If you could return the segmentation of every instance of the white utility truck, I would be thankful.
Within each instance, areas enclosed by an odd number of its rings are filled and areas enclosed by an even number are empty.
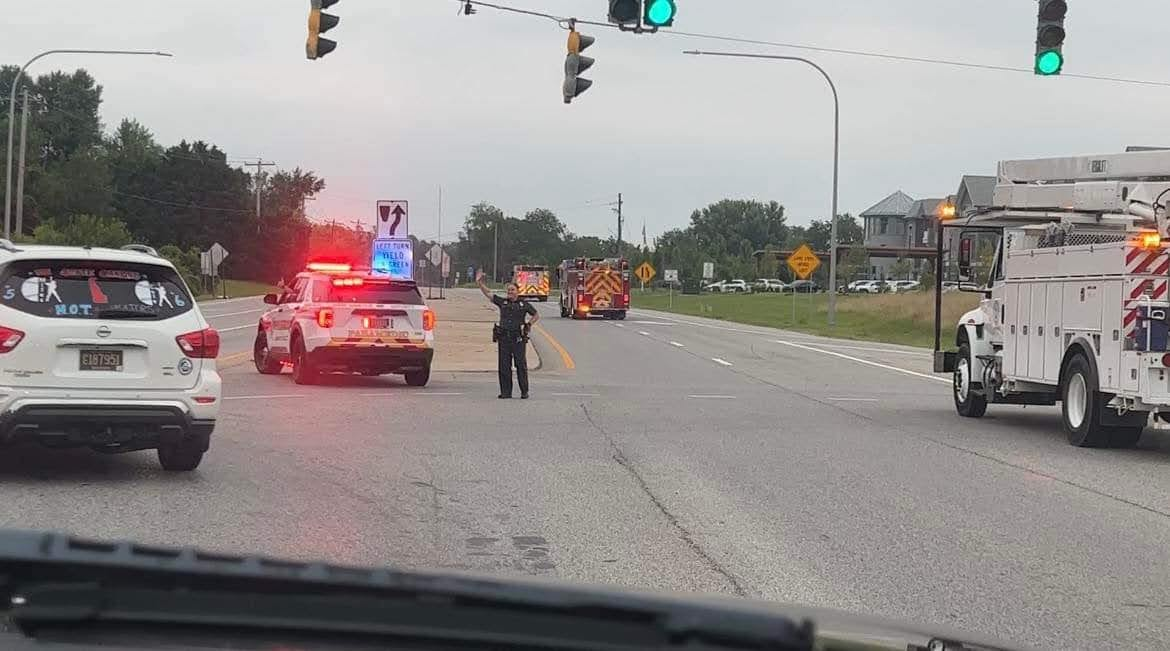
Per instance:
[[[1062,421],[1071,445],[1093,447],[1136,445],[1151,416],[1170,421],[1170,301],[1166,290],[1170,275],[1170,233],[1167,229],[1167,199],[1170,195],[1170,151],[1145,151],[1119,154],[1000,162],[992,207],[974,209],[941,224],[936,272],[936,298],[941,296],[943,232],[959,228],[957,257],[960,289],[984,293],[979,307],[962,316],[953,334],[953,351],[935,347],[934,371],[953,373],[954,402],[961,417],[981,418],[989,404],[1040,405],[1062,404]],[[974,278],[972,273],[981,249],[994,252],[984,278]],[[936,303],[936,342],[939,337],[940,304]]]

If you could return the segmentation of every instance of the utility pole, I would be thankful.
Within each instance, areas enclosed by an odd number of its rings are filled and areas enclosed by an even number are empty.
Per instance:
[[[622,193],[618,193],[617,209],[616,209],[618,221],[617,238],[617,257],[622,258],[623,222],[622,208],[623,204]]]
[[[23,212],[24,186],[26,167],[27,126],[29,111],[29,94],[27,88],[23,92],[23,102],[20,133],[20,141],[18,157],[17,188],[15,214],[15,234],[19,236],[23,235]]]
[[[494,242],[493,267],[493,283],[498,283],[498,248],[499,220],[497,220],[495,229]]]
[[[256,169],[254,180],[256,196],[255,197],[256,205],[257,233],[261,233],[261,201],[262,179],[262,167],[271,166],[275,166],[275,162],[264,162],[262,158],[258,158],[255,164],[249,163],[248,166],[254,165]]]

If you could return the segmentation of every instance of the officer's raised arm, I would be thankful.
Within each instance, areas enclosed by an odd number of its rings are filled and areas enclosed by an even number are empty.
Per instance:
[[[484,274],[482,270],[478,270],[476,276],[476,282],[478,287],[485,297],[495,303],[495,296],[486,285],[484,278]]]

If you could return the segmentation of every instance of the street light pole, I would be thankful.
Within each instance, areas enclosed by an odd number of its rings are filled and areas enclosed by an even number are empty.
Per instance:
[[[800,57],[792,56],[689,50],[684,54],[794,61],[802,62],[816,69],[828,83],[833,95],[834,105],[834,153],[833,166],[832,209],[830,223],[830,280],[828,306],[828,325],[836,326],[837,272],[837,221],[838,199],[839,159],[839,100],[837,90],[831,78],[823,68],[810,60]]]
[[[53,54],[117,54],[162,56],[171,57],[172,54],[158,51],[124,50],[57,49],[56,49],[41,52],[26,62],[17,73],[12,82],[9,101],[7,145],[7,157],[4,202],[5,200],[4,238],[9,238],[11,234],[11,201],[14,128],[16,93],[22,77],[29,66],[40,58]]]

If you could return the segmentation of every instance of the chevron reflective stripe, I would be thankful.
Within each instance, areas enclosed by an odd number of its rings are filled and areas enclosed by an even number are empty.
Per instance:
[[[1125,294],[1123,313],[1123,330],[1126,337],[1132,337],[1140,315],[1140,309],[1148,300],[1153,301],[1159,300],[1166,296],[1170,286],[1170,281],[1163,279],[1143,278],[1145,279],[1129,279],[1133,286]]]
[[[622,292],[622,280],[620,274],[612,270],[595,270],[587,277],[586,284],[586,290],[592,294],[608,294],[610,295]]]
[[[1133,246],[1126,251],[1126,267],[1127,273],[1136,274],[1152,274],[1156,275],[1170,270],[1170,250],[1164,247],[1153,251],[1137,246]]]

